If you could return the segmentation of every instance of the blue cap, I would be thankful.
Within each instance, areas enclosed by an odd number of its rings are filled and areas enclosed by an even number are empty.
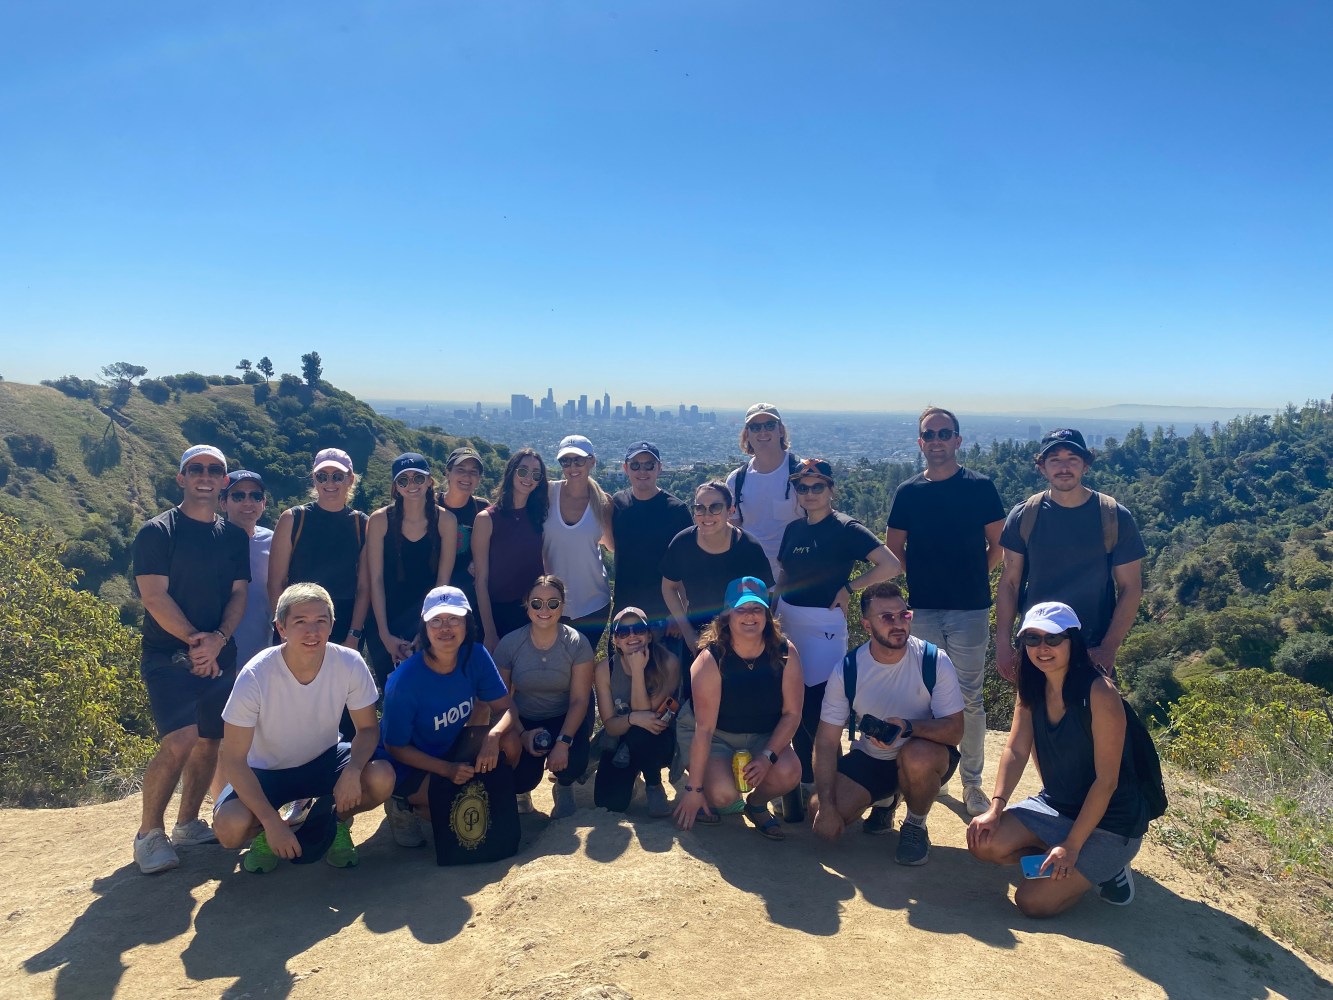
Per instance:
[[[256,482],[260,486],[261,490],[266,489],[264,482],[261,476],[254,472],[246,470],[238,470],[228,474],[228,490],[239,482],[248,481]]]
[[[397,457],[392,464],[392,478],[395,482],[404,471],[419,471],[429,476],[431,472],[429,462],[423,455],[416,453],[404,453]]]
[[[661,461],[661,455],[658,447],[653,443],[645,440],[636,442],[630,445],[626,452],[624,461],[627,463],[632,460],[635,456],[643,453],[647,453],[660,463]]]
[[[766,609],[770,608],[768,596],[768,586],[758,578],[746,576],[732,581],[727,586],[723,602],[725,610],[732,610],[749,603],[757,603]]]

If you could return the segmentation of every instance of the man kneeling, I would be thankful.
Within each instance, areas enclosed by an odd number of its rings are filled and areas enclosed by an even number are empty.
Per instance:
[[[872,637],[835,668],[826,688],[814,750],[816,794],[814,832],[827,839],[837,839],[849,822],[859,818],[872,803],[884,798],[906,798],[907,811],[894,860],[901,865],[922,865],[928,860],[930,844],[924,820],[939,791],[956,769],[959,759],[957,745],[963,736],[963,701],[954,668],[946,653],[910,635],[911,612],[898,586],[884,581],[867,589],[862,595],[863,625]],[[847,725],[853,742],[850,753],[840,758],[842,726]]]
[[[282,858],[305,864],[322,856],[334,867],[350,867],[359,861],[348,828],[351,815],[381,806],[393,790],[394,772],[388,761],[371,761],[378,740],[377,693],[371,672],[358,652],[328,642],[333,626],[333,603],[327,591],[317,584],[301,583],[287,587],[277,602],[274,622],[284,643],[262,652],[241,670],[222,715],[225,725],[220,764],[231,787],[223,795],[214,815],[214,829],[221,845],[235,849],[254,837],[242,863],[247,872],[271,872]],[[286,803],[314,799],[303,825],[294,830],[277,810]],[[357,730],[351,744],[339,743],[339,722],[346,707]]]

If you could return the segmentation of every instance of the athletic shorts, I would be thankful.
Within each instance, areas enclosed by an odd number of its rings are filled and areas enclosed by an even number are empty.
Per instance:
[[[1112,878],[1135,857],[1141,847],[1141,838],[1126,837],[1100,828],[1095,828],[1082,847],[1075,865],[1076,870],[1095,886]],[[1028,830],[1049,848],[1064,843],[1076,821],[1061,814],[1037,797],[1030,797],[1008,807],[1006,812],[1016,816]]]
[[[839,760],[838,772],[868,791],[873,802],[890,797],[898,791],[898,759],[882,760],[872,757],[858,749],[853,749]],[[940,783],[940,787],[944,787],[955,772],[960,759],[960,753],[956,747],[949,746],[949,766]]]
[[[221,739],[224,731],[221,713],[230,695],[235,678],[235,645],[230,641],[218,658],[224,671],[216,678],[203,678],[192,673],[188,664],[173,661],[174,652],[143,651],[141,659],[141,675],[148,692],[151,712],[160,737],[192,725],[198,727],[200,737],[206,739]]]

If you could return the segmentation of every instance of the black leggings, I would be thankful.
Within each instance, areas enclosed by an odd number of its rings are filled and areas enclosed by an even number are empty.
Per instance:
[[[588,713],[577,731],[569,748],[568,762],[565,769],[557,773],[557,783],[568,787],[582,777],[586,771],[590,755],[589,743],[592,727],[591,713]],[[515,791],[520,794],[531,791],[540,783],[545,765],[546,755],[534,756],[524,749],[515,770]],[[565,722],[565,715],[543,720],[521,717],[521,726],[524,731],[545,728],[557,739]]]
[[[631,725],[619,742],[629,747],[630,761],[625,767],[617,767],[613,762],[615,751],[604,752],[600,757],[594,787],[594,805],[616,812],[626,812],[631,801],[636,777],[642,772],[647,786],[660,786],[662,782],[662,769],[671,763],[675,746],[675,732],[674,725],[659,734],[654,734],[641,727]]]
[[[806,686],[800,723],[793,737],[792,744],[801,764],[802,772],[801,781],[808,784],[814,781],[812,755],[815,735],[819,726],[821,710],[827,682]]]

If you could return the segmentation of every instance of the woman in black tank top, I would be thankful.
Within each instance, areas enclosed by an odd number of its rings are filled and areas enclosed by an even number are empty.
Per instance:
[[[1125,906],[1133,897],[1133,881],[1128,866],[1147,827],[1147,813],[1126,745],[1127,720],[1120,695],[1089,658],[1077,615],[1065,604],[1045,601],[1030,608],[1019,631],[1020,662],[1017,702],[1008,741],[1000,761],[991,808],[971,821],[967,836],[969,850],[980,859],[999,864],[1024,863],[1024,873],[1014,902],[1026,916],[1052,917],[1072,906],[1095,885],[1105,901]],[[1030,756],[1035,755],[1044,787],[1038,795],[1006,807]]]

